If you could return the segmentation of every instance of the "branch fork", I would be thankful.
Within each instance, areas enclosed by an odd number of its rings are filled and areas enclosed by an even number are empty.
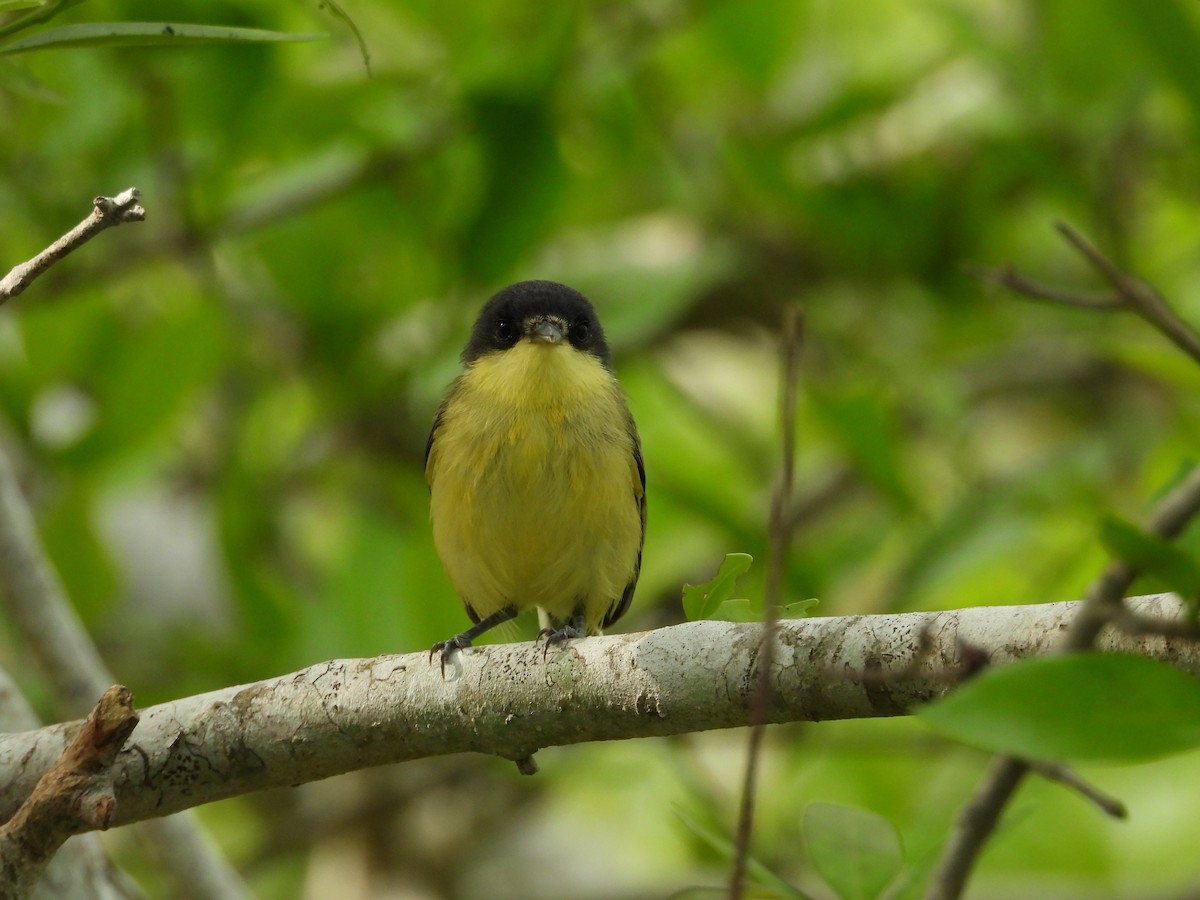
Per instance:
[[[139,720],[130,690],[117,684],[106,691],[53,766],[39,779],[33,790],[9,820],[0,827],[0,899],[23,897],[30,891],[62,844],[71,836],[93,830],[105,830],[111,824],[116,805],[111,768]]]

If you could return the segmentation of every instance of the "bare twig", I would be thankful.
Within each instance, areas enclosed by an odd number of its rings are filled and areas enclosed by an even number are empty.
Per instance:
[[[0,304],[21,293],[41,274],[74,250],[108,228],[128,222],[143,221],[145,217],[145,210],[138,202],[140,194],[137,188],[131,187],[114,197],[98,196],[94,198],[92,212],[79,224],[31,259],[14,267],[0,282]]]
[[[1055,225],[1060,233],[1112,287],[1116,293],[1107,295],[1089,295],[1056,289],[1039,283],[1008,266],[998,269],[975,267],[969,269],[977,276],[1003,285],[1025,297],[1093,311],[1126,311],[1134,313],[1155,328],[1195,361],[1200,362],[1200,334],[1178,315],[1152,286],[1127,274],[1106,257],[1081,233],[1066,223],[1060,222]]]
[[[757,686],[755,691],[729,893],[732,900],[738,900],[743,894],[753,823],[758,767],[771,697],[776,633],[782,598],[782,580],[795,518],[792,514],[795,446],[795,419],[802,338],[802,315],[799,307],[793,306],[785,311],[782,349],[781,406],[782,452],[780,481],[773,495],[770,516],[770,553],[764,602],[764,631],[759,653]]]
[[[1105,277],[1118,293],[1127,308],[1152,325],[1196,361],[1200,363],[1200,334],[1181,318],[1152,286],[1125,273],[1109,260],[1079,232],[1063,221],[1056,224],[1060,233]]]
[[[1113,621],[1113,625],[1125,633],[1136,636],[1155,635],[1174,640],[1182,639],[1200,641],[1200,624],[1193,614],[1185,619],[1163,620],[1155,617],[1145,616],[1124,608]]]
[[[1068,787],[1090,801],[1099,809],[1108,816],[1119,819],[1127,818],[1128,813],[1124,804],[1119,800],[1104,793],[1086,781],[1066,765],[1033,760],[1027,761],[1031,770],[1045,778]]]
[[[960,813],[948,846],[955,850],[944,853],[925,900],[951,900],[960,896],[983,844],[994,830],[1005,807],[1028,772],[1032,770],[1050,779],[1067,785],[1091,800],[1109,815],[1124,819],[1126,811],[1120,802],[1103,794],[1080,779],[1064,767],[1030,761],[1002,754],[995,758],[980,788]]]
[[[60,846],[72,835],[108,827],[116,805],[109,770],[138,721],[129,690],[118,684],[104,693],[78,733],[56,762],[41,778],[29,796],[8,821],[0,827],[0,899],[19,898],[28,894]]]
[[[980,279],[993,282],[1008,288],[1028,298],[1089,310],[1102,311],[1122,310],[1124,305],[1120,298],[1112,295],[1088,295],[1062,290],[1044,285],[1029,278],[1010,266],[995,269],[981,266],[969,266],[968,271]]]

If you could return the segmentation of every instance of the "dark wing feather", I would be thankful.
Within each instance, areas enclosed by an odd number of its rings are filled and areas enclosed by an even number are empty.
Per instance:
[[[634,501],[638,506],[641,524],[641,535],[638,546],[637,557],[632,574],[618,602],[609,610],[602,623],[602,628],[607,628],[623,616],[630,606],[639,576],[646,528],[645,471],[639,436],[631,416],[628,423],[633,445],[633,460],[637,471],[638,481],[634,488]]]
[[[448,402],[454,391],[454,385],[444,401],[439,405],[427,442],[424,460],[425,472],[427,483],[432,488],[432,474],[429,469],[429,462],[432,450],[439,430],[443,426],[444,413]],[[460,598],[468,616],[474,624],[479,624],[481,620],[477,613],[465,599]]]
[[[424,466],[427,483],[430,483],[429,460],[434,445],[436,434],[443,423],[444,413],[446,406],[446,400],[442,401],[437,410],[427,441],[424,457]]]

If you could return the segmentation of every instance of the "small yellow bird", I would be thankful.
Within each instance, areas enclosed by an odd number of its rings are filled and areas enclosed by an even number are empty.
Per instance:
[[[611,355],[593,306],[582,294],[560,283],[528,280],[500,290],[483,307],[462,355],[464,366],[438,410],[427,445],[425,469],[430,491],[434,546],[474,626],[433,646],[431,653],[441,652],[443,670],[447,656],[470,645],[481,634],[533,606],[539,609],[547,645],[596,633],[615,622],[629,607],[639,575],[646,520],[644,464],[637,430],[611,366]]]

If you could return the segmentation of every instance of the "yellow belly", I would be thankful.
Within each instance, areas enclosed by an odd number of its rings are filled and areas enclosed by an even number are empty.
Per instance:
[[[522,610],[536,605],[560,623],[582,608],[591,632],[618,602],[635,573],[642,538],[641,493],[630,421],[620,390],[610,372],[595,360],[566,346],[551,347],[521,344],[504,353],[478,360],[457,382],[434,436],[427,468],[435,545],[458,594],[479,619],[508,606]]]

